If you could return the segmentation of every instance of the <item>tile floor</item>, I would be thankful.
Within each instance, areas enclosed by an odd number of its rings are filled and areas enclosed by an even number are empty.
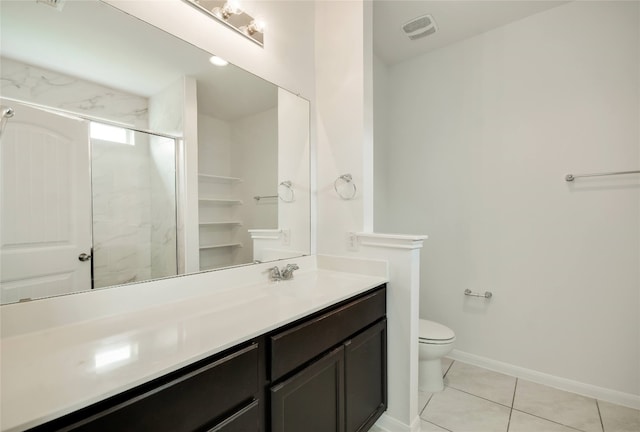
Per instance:
[[[422,431],[483,432],[640,432],[640,411],[616,405],[556,389],[449,359],[443,359],[443,368],[445,390],[437,393],[420,393],[420,414]],[[372,432],[381,431],[373,427]]]

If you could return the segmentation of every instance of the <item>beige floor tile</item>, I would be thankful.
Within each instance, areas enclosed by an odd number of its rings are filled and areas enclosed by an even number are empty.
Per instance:
[[[445,386],[444,391],[434,394],[421,415],[422,419],[454,432],[506,432],[509,418],[510,409],[506,407]]]
[[[633,409],[601,401],[598,401],[601,416],[604,427],[604,432],[636,432],[640,431],[640,411]]]
[[[454,361],[455,360],[453,360],[449,358],[445,357],[441,359],[442,369],[443,376],[445,375]]]
[[[527,413],[587,432],[602,432],[602,427],[595,399],[593,399],[520,379],[517,384],[513,408]]]
[[[440,427],[432,423],[422,420],[421,421],[421,432],[447,432],[447,430]]]
[[[547,420],[514,410],[513,409],[511,416],[508,432],[577,432],[575,429],[552,422]]]
[[[421,419],[421,432],[448,432],[447,430],[428,422]],[[371,432],[387,432],[387,431],[375,425],[368,431]]]
[[[418,413],[421,414],[425,407],[427,403],[433,394],[433,393],[419,391],[418,398],[419,404],[418,409]]]
[[[515,388],[516,378],[464,363],[456,361],[449,370],[445,378],[445,384],[453,388],[467,392],[472,394],[510,407],[512,404]]]

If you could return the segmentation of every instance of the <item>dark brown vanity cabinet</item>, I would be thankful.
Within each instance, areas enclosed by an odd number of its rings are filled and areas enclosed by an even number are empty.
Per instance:
[[[386,408],[386,340],[385,289],[380,289],[344,305],[302,322],[284,331],[271,336],[271,373],[273,385],[270,390],[272,432],[358,432],[368,430]]]
[[[365,432],[386,408],[386,289],[384,285],[306,317],[245,343],[63,417],[32,429],[32,431],[124,432],[128,431],[187,432]]]
[[[344,432],[344,348],[340,346],[290,378],[271,388],[271,418],[272,432],[298,431],[313,432]]]
[[[158,431],[177,432],[210,431],[229,432],[263,432],[264,416],[263,410],[264,354],[262,345],[258,340],[248,345],[234,349],[195,364],[96,404],[33,429],[33,431],[124,432]]]
[[[345,412],[346,432],[367,431],[386,409],[387,399],[386,318],[356,336],[345,343]]]

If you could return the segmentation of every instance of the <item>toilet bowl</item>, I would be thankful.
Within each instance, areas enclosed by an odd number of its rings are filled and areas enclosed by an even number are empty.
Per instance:
[[[452,330],[445,326],[436,322],[420,319],[419,328],[419,390],[425,392],[435,392],[443,390],[443,376],[442,372],[441,359],[452,350],[455,339],[455,334]]]

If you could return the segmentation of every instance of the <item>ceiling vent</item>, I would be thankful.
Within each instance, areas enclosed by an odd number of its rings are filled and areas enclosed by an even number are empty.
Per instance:
[[[36,0],[37,3],[41,3],[55,8],[59,11],[61,11],[64,5],[65,0]]]
[[[422,38],[432,34],[437,31],[437,26],[435,21],[431,15],[425,15],[416,18],[402,25],[402,29],[409,39],[414,40]]]

